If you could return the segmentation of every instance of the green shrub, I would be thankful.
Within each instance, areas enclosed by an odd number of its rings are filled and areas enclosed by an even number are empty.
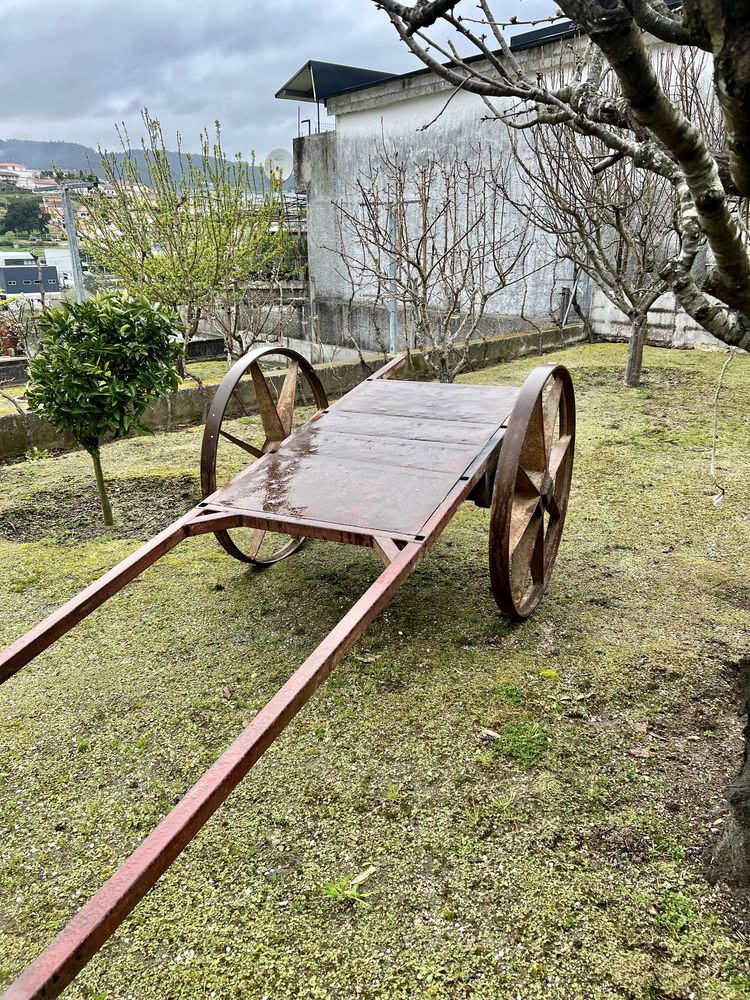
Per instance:
[[[121,436],[134,430],[142,434],[150,432],[140,423],[144,411],[152,400],[178,387],[179,381],[175,365],[182,349],[172,334],[181,325],[176,314],[142,296],[123,294],[98,295],[82,303],[64,304],[61,308],[46,310],[38,322],[43,336],[38,355],[29,361],[28,403],[32,410],[45,416],[57,430],[71,433],[78,443],[91,455],[105,524],[113,523],[101,467],[100,445],[106,435]]]

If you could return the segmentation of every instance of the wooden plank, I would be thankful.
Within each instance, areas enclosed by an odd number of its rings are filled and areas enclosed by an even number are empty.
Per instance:
[[[212,498],[212,502],[250,513],[254,512],[354,525],[376,532],[414,534],[455,484],[457,475],[395,466],[388,466],[324,455],[297,455],[284,451],[269,456],[246,474],[236,479]]]
[[[448,421],[387,414],[376,414],[334,407],[310,424],[335,433],[378,437],[390,440],[401,439],[414,442],[442,442],[448,444],[466,444],[479,448],[486,440],[493,429],[485,423],[466,421],[452,423]]]
[[[330,431],[328,421],[319,421],[301,430],[280,449],[279,454],[299,456],[325,455],[366,462],[371,465],[381,465],[386,469],[390,467],[400,467],[447,473],[460,476],[477,455],[477,445],[431,442],[392,437],[386,434],[375,435],[369,434],[339,433]],[[481,425],[484,429],[484,440],[489,437],[487,425]]]
[[[475,423],[491,424],[496,427],[502,424],[509,414],[520,390],[505,387],[477,386],[455,383],[449,384],[400,381],[366,381],[340,401],[337,407],[340,411],[349,411],[392,415],[458,422],[467,421]]]

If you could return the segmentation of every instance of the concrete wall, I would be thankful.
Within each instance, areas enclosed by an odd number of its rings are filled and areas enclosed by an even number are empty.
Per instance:
[[[568,326],[562,332],[559,328],[511,333],[472,344],[469,356],[471,366],[477,368],[527,355],[559,349],[582,341],[586,336],[582,326]],[[0,415],[0,460],[18,457],[34,447],[41,449],[69,449],[77,446],[71,436],[58,433],[46,419],[31,413]],[[160,399],[145,412],[144,424],[153,430],[170,430],[178,426],[204,422],[218,384],[183,389]],[[355,386],[383,363],[383,356],[366,357],[367,368],[359,362],[341,362],[316,365],[316,370],[329,398],[336,398]],[[257,410],[251,379],[243,383],[243,408],[247,413]],[[420,378],[424,369],[418,353],[412,355],[412,366],[406,377]],[[268,378],[279,388],[284,376],[283,372]]]
[[[669,346],[677,348],[689,348],[700,346],[727,349],[725,345],[703,329],[678,306],[672,293],[667,293],[658,299],[648,314],[648,343],[657,346]],[[630,322],[627,316],[614,306],[600,290],[596,289],[592,297],[590,317],[592,328],[595,334],[603,339],[628,340],[631,334]]]
[[[326,109],[337,118],[335,131],[295,139],[295,176],[298,189],[307,194],[309,270],[312,294],[318,310],[317,336],[326,343],[345,343],[350,333],[367,349],[377,349],[376,327],[382,326],[380,312],[361,294],[356,296],[357,310],[350,316],[348,302],[352,291],[335,250],[339,241],[334,204],[361,199],[354,183],[375,156],[377,143],[393,144],[407,163],[432,160],[444,162],[458,154],[470,157],[480,143],[486,159],[491,149],[495,163],[507,158],[506,130],[496,122],[483,121],[489,112],[478,96],[458,91],[441,115],[452,89],[431,73],[405,79],[400,78],[330,99]],[[495,333],[524,326],[521,315],[540,325],[548,325],[560,318],[564,289],[572,287],[572,265],[567,261],[556,261],[544,237],[536,232],[523,271],[527,278],[502,290],[490,304],[485,330]],[[561,53],[557,45],[547,45],[521,55],[535,66],[552,66]],[[514,230],[520,219],[507,217],[504,221],[506,233]],[[588,283],[579,288],[579,301],[587,303]],[[511,174],[510,185],[519,185],[519,179]]]

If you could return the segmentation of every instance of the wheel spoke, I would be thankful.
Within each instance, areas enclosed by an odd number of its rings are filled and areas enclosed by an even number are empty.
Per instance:
[[[552,448],[554,431],[556,423],[562,395],[563,383],[560,377],[554,378],[549,392],[544,400],[543,407],[543,420],[546,456],[549,462],[550,455]]]
[[[261,458],[264,454],[262,450],[246,442],[226,431],[222,429],[219,430],[219,435],[257,458]]]
[[[529,419],[520,456],[520,464],[526,470],[533,470],[544,471],[547,466],[547,455],[545,439],[544,416],[541,400],[539,397],[535,404]]]
[[[530,570],[533,582],[536,584],[544,584],[544,569],[545,537],[544,518],[542,514],[534,545],[530,563]]]
[[[538,548],[538,537],[543,534],[543,515],[538,508],[529,521],[525,530],[511,556],[511,585],[514,598],[520,600],[526,589],[529,573],[532,567],[532,561]]]
[[[247,551],[247,555],[252,559],[258,558],[257,557],[263,542],[266,532],[264,529],[254,529]]]
[[[541,482],[543,474],[540,472],[528,471],[519,465],[516,478],[516,494],[538,495],[541,491]]]
[[[287,371],[278,399],[276,407],[286,437],[291,433],[293,416],[295,404],[299,364],[297,360],[292,360]]]
[[[571,437],[569,434],[560,438],[552,450],[549,460],[549,475],[554,480],[558,473],[568,451],[571,441]]]
[[[250,372],[254,383],[256,398],[263,426],[267,437],[270,442],[280,442],[287,436],[285,432],[267,383],[258,364],[254,362],[250,367]]]
[[[551,520],[560,520],[561,512],[556,498],[553,493],[546,499],[545,506]]]
[[[509,549],[512,556],[519,545],[530,522],[534,516],[541,500],[538,495],[520,495],[516,494],[513,499],[511,514]]]

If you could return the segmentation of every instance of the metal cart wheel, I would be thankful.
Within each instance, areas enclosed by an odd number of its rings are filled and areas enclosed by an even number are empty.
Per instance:
[[[217,483],[217,464],[221,440],[259,460],[263,455],[276,451],[292,431],[298,384],[300,373],[304,376],[318,410],[327,409],[328,403],[325,391],[312,365],[295,350],[278,346],[268,346],[253,350],[236,362],[223,380],[213,399],[203,435],[201,455],[201,481],[202,495],[205,499],[226,483]],[[216,531],[215,536],[222,547],[237,560],[259,566],[271,565],[292,554],[304,544],[305,538],[294,537],[278,548],[278,536],[261,529],[251,529],[247,542],[242,537],[248,529],[242,529],[233,535],[227,530]],[[247,373],[251,377],[265,437],[261,445],[248,441],[236,427],[229,431],[225,425],[238,413],[243,414],[244,408],[238,390],[243,378]],[[276,398],[258,363],[259,359],[270,355],[281,356],[290,360],[284,380]]]
[[[551,363],[538,366],[528,377],[513,408],[501,447],[495,477],[492,502],[489,547],[490,572],[493,594],[500,609],[510,617],[523,620],[534,611],[547,589],[559,546],[568,505],[575,444],[575,399],[570,373],[561,365]]]

